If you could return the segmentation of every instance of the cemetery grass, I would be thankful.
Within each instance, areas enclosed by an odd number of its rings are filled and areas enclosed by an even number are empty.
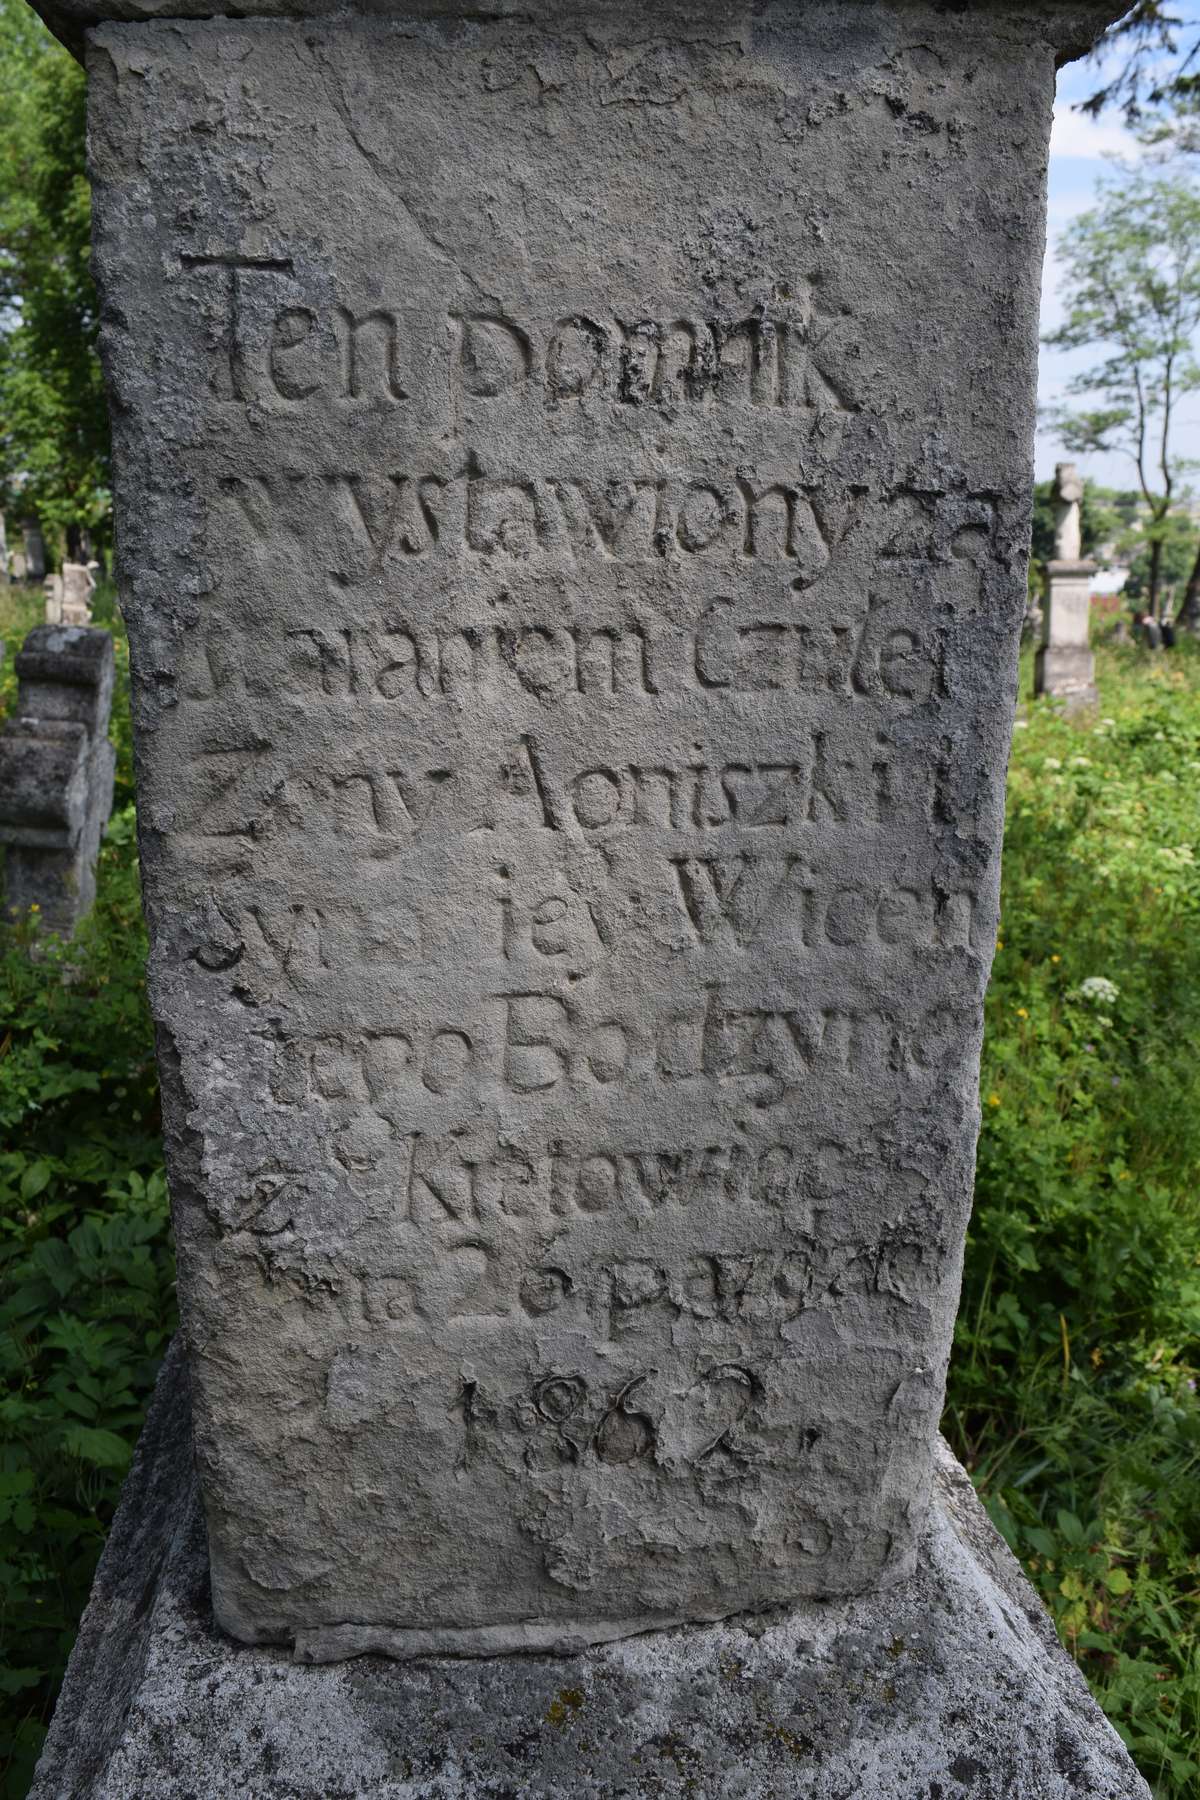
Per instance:
[[[944,1427],[1096,1692],[1162,1800],[1184,1800],[1200,1787],[1200,1138],[1200,867],[1194,859],[1200,778],[1200,650],[1189,646],[1154,664],[1132,651],[1101,650],[1097,714],[1068,723],[1045,705],[1022,704],[1010,778],[1002,925],[987,1009],[979,1173]],[[112,619],[117,643],[117,802],[102,854],[97,909],[70,950],[28,960],[29,921],[0,923],[0,1766],[6,1796],[23,1796],[175,1310],[133,829],[126,644],[104,596],[97,617]],[[14,693],[10,654],[40,612],[41,597],[0,593],[0,634],[11,646],[0,684],[0,714]]]

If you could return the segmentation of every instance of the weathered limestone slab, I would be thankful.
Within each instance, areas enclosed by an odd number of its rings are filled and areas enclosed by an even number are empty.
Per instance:
[[[95,870],[101,837],[112,807],[115,752],[107,737],[114,675],[113,639],[106,631],[43,624],[29,633],[14,665],[19,680],[17,707],[0,732],[0,844],[5,850],[3,870],[4,905],[22,914],[36,904],[43,928],[69,937],[95,899]]]
[[[371,1657],[329,1668],[300,1668],[280,1650],[232,1645],[211,1618],[205,1535],[194,1479],[181,1360],[169,1363],[103,1560],[30,1800],[477,1800],[485,1795],[603,1797],[642,1795],[853,1800],[1148,1800],[1148,1790],[1057,1639],[1041,1606],[944,1445],[913,1575],[880,1595],[790,1608],[630,1639],[568,1658],[432,1659],[403,1665]]]
[[[56,572],[52,572],[45,577],[43,584],[45,607],[44,622],[48,625],[61,625],[64,621],[63,612],[64,590],[63,576]],[[68,623],[81,623],[77,619]]]
[[[63,622],[70,625],[88,625],[91,621],[91,602],[96,583],[89,566],[81,563],[64,562],[62,569],[62,614]]]
[[[1056,556],[1048,565],[1048,588],[1043,620],[1043,638],[1035,658],[1035,693],[1064,699],[1068,709],[1096,703],[1094,656],[1089,644],[1091,582],[1098,566],[1081,555],[1081,505],[1084,486],[1073,463],[1059,463],[1056,468]]]
[[[534,4],[514,15],[424,3],[403,14],[100,25],[88,38],[97,261],[114,416],[123,600],[133,654],[142,851],[172,1184],[218,1620],[238,1637],[294,1643],[301,1657],[559,1647],[807,1595],[849,1595],[911,1574],[924,1527],[972,1176],[981,1004],[995,932],[1004,775],[1025,584],[1044,166],[1056,56],[1083,43],[1113,6]]]

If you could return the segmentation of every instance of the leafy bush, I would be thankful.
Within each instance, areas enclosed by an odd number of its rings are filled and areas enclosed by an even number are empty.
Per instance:
[[[144,939],[135,855],[124,640],[118,636],[117,803],[100,859],[97,906],[69,946],[42,941],[28,917],[0,925],[0,1527],[0,1762],[9,1795],[24,1794],[174,1314],[173,1277],[151,1031],[144,993]],[[0,701],[10,705],[15,682],[9,662]]]
[[[1200,1421],[1195,1366],[1200,1357],[1200,928],[1200,867],[1195,858],[1200,767],[1200,655],[1190,643],[1166,658],[1115,648],[1099,652],[1100,708],[1070,721],[1044,701],[1021,707],[1010,774],[1000,937],[988,1000],[976,1190],[945,1428],[972,1471],[997,1525],[1026,1564],[1071,1649],[1159,1795],[1181,1797],[1200,1792]]]

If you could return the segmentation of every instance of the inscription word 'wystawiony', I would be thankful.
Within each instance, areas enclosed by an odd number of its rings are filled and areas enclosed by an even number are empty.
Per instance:
[[[1024,577],[1036,196],[1009,143],[1026,126],[1003,9],[846,8],[844,21],[771,0],[744,23],[671,12],[640,75],[624,67],[651,26],[532,4],[527,18],[353,18],[298,39],[294,20],[133,22],[93,32],[93,165],[138,745],[140,828],[167,1140],[218,1621],[237,1636],[320,1652],[567,1648],[657,1624],[863,1590],[911,1569],[925,1514],[972,1178],[981,1006],[995,934],[1003,783]]]

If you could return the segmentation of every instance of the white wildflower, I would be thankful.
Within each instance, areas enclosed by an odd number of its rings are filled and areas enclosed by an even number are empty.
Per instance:
[[[1046,770],[1056,771],[1062,768],[1062,764],[1061,759],[1054,757],[1045,757],[1042,767]]]
[[[1087,978],[1081,983],[1079,991],[1082,998],[1098,1005],[1114,1005],[1119,995],[1119,987],[1109,979],[1097,976]]]

